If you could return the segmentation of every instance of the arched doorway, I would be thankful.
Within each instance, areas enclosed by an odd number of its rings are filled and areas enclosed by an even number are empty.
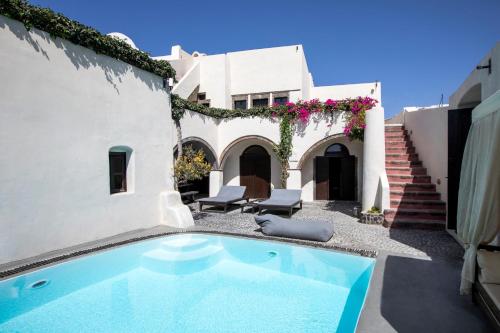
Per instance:
[[[214,169],[217,168],[217,162],[214,150],[207,142],[200,138],[194,137],[189,137],[182,140],[182,144],[183,148],[190,146],[193,150],[197,151],[201,149],[205,155],[205,161],[212,165]],[[179,192],[183,193],[186,192],[194,191],[198,192],[198,196],[204,197],[208,196],[209,192],[209,177],[208,175],[199,180],[194,180],[187,183],[179,186]],[[174,161],[177,157],[178,153],[176,145],[173,149],[174,155]]]
[[[355,157],[350,155],[347,147],[339,143],[334,143],[326,148],[324,156],[317,156],[314,161],[315,167],[315,200],[356,200],[356,162]]]
[[[240,157],[240,185],[247,187],[247,196],[251,198],[265,198],[269,197],[270,191],[271,167],[270,156],[262,146],[256,145],[252,145],[245,149],[245,150]]]

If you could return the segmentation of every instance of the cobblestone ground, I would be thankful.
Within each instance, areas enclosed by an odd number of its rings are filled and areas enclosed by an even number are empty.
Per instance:
[[[456,260],[461,260],[463,253],[461,246],[445,231],[441,231],[421,229],[389,229],[379,225],[367,225],[358,222],[358,218],[354,217],[352,213],[356,204],[347,202],[317,202],[304,204],[303,209],[295,212],[292,218],[308,221],[320,220],[327,221],[334,224],[335,234],[328,243],[344,247],[383,251],[429,258],[440,257]],[[254,215],[249,208],[244,213],[240,213],[240,208],[235,207],[225,214],[219,208],[204,207],[203,211],[199,212],[197,204],[190,204],[196,225],[202,227],[237,233],[261,235],[257,225],[254,220]]]

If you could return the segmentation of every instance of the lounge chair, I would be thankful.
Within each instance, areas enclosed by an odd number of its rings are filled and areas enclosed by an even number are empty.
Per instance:
[[[259,209],[259,216],[263,209],[276,210],[284,210],[289,212],[289,216],[292,217],[293,208],[299,204],[302,210],[301,190],[273,189],[270,198],[266,200],[262,201],[258,203]]]
[[[498,263],[500,262],[500,247],[492,245],[480,245],[478,249],[476,265],[476,276],[475,281],[472,287],[473,301],[481,307],[489,318],[493,326],[497,332],[500,332],[500,271]]]
[[[248,200],[248,198],[245,198],[246,186],[222,186],[218,193],[216,197],[203,198],[198,200],[199,206],[199,210],[202,211],[203,205],[209,205],[221,207],[224,207],[225,214],[229,205],[235,202],[243,200]]]

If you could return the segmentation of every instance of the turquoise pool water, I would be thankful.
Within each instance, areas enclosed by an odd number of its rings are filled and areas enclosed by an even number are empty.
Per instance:
[[[316,332],[351,332],[355,330],[374,266],[374,259],[335,252],[275,242],[201,234],[181,234],[136,243],[66,262],[0,282],[0,332],[202,332]]]

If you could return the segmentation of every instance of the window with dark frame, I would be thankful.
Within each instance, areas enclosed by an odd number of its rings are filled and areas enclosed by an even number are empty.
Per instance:
[[[253,99],[252,102],[252,106],[254,107],[258,107],[269,106],[269,99],[267,98],[263,98],[261,99]]]
[[[247,109],[247,100],[235,100],[234,103],[234,109]]]
[[[197,97],[199,101],[204,100],[206,100],[206,93],[198,93]]]
[[[127,191],[126,163],[126,152],[109,152],[109,157],[110,179],[110,193],[112,194],[119,193]]]
[[[282,97],[275,97],[274,100],[274,104],[285,105],[288,101],[288,97],[286,96]]]

